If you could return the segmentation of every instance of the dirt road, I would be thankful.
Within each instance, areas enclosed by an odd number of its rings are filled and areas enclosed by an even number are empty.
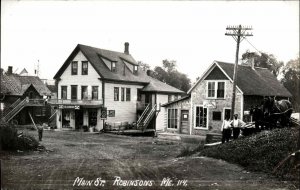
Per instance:
[[[42,152],[33,152],[27,153],[21,152],[12,154],[2,153],[0,157],[2,160],[2,187],[9,189],[275,189],[279,188],[287,189],[296,188],[287,182],[281,182],[264,174],[248,172],[236,165],[230,164],[225,161],[202,157],[175,158],[184,146],[190,146],[194,147],[197,145],[189,145],[178,142],[172,142],[159,140],[151,137],[133,137],[105,134],[95,134],[67,131],[69,132],[57,132],[45,131],[42,144],[50,151]],[[28,132],[36,136],[36,132]]]

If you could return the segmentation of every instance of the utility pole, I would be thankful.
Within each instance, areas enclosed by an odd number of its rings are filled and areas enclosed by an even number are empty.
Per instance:
[[[233,119],[233,116],[235,111],[235,107],[236,89],[236,82],[238,70],[238,64],[239,50],[240,42],[247,36],[253,36],[252,33],[245,32],[252,29],[252,27],[243,27],[240,25],[238,26],[228,26],[226,27],[227,33],[226,31],[225,35],[230,36],[232,36],[235,40],[237,42],[236,53],[235,61],[233,79],[233,87],[232,96],[231,115],[231,119]],[[243,111],[242,109],[241,111]]]

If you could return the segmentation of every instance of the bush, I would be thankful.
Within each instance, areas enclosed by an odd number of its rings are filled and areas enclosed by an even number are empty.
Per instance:
[[[33,137],[28,135],[18,134],[18,131],[9,124],[1,122],[0,127],[0,149],[12,151],[20,150],[24,151],[27,150],[35,150],[38,148],[39,144],[37,140]]]

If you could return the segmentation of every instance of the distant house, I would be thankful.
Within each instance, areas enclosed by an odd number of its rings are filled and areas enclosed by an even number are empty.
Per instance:
[[[47,117],[49,118],[50,107],[45,106],[44,100],[51,95],[51,92],[37,76],[23,76],[16,74],[12,73],[12,68],[11,65],[6,73],[1,68],[1,92],[0,92],[2,108],[1,113],[1,118],[7,122],[12,121],[19,124],[27,124],[32,122],[29,114],[31,115],[35,122],[47,122]]]
[[[125,43],[124,53],[92,47],[84,45],[78,44],[58,71],[54,77],[58,85],[58,100],[51,99],[50,104],[57,109],[57,125],[58,129],[65,128],[79,129],[83,126],[95,127],[99,130],[103,129],[104,122],[113,127],[129,124],[136,122],[140,130],[163,130],[164,115],[160,111],[160,105],[166,103],[173,98],[180,97],[184,92],[148,76],[145,71],[142,70],[134,59],[129,53],[129,43]]]
[[[215,61],[192,87],[188,92],[188,96],[172,102],[162,105],[164,108],[166,118],[165,131],[177,133],[200,135],[204,135],[208,132],[220,132],[222,122],[225,116],[230,116],[232,99],[233,78],[234,64]],[[265,95],[266,96],[275,96],[279,99],[288,98],[292,96],[289,92],[273,75],[270,71],[264,68],[257,68],[252,65],[248,66],[239,65],[238,69],[235,106],[235,113],[237,113],[241,119],[247,121],[251,120],[249,113],[251,106],[260,105]]]

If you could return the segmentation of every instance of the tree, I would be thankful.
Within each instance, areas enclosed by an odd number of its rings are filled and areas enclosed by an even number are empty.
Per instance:
[[[148,74],[152,77],[157,79],[168,84],[185,92],[186,92],[190,89],[191,85],[191,82],[187,75],[179,72],[176,68],[176,61],[172,60],[171,61],[167,60],[163,60],[162,63],[162,67],[158,66],[155,67],[153,71],[149,71]]]
[[[148,64],[141,61],[139,61],[137,62],[140,68],[144,71],[150,70],[150,66]]]
[[[247,51],[242,55],[242,60],[248,60],[246,59],[254,58],[254,63],[256,67],[261,67],[269,69],[277,78],[278,74],[279,76],[280,70],[284,65],[285,64],[281,61],[278,61],[274,55],[273,54],[269,54],[261,51],[259,55],[257,52],[253,52]]]
[[[282,72],[283,76],[283,78],[281,81],[283,84],[289,91],[293,96],[291,99],[293,106],[296,111],[300,111],[300,59],[298,55],[298,58],[289,61],[284,67]]]

